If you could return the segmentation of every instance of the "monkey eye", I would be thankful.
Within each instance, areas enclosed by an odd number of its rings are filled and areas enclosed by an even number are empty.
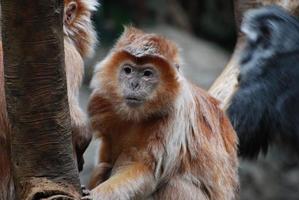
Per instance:
[[[153,75],[153,71],[149,69],[146,69],[143,74],[144,77],[152,77]]]
[[[132,72],[132,68],[129,66],[124,66],[123,69],[124,71],[127,75],[131,73]]]

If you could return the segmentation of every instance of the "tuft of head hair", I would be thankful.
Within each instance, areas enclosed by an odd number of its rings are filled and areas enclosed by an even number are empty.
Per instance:
[[[113,50],[121,50],[126,51],[135,57],[154,56],[160,57],[168,61],[172,62],[172,64],[179,65],[181,64],[181,60],[179,54],[179,49],[175,43],[168,39],[163,36],[155,34],[150,34],[146,33],[141,30],[131,26],[125,26],[124,31],[122,35],[117,42]]]
[[[83,58],[92,56],[94,52],[95,45],[97,42],[96,32],[92,23],[91,17],[92,13],[96,11],[99,4],[97,0],[64,0],[65,9],[69,9],[65,6],[72,4],[73,3],[76,7],[73,12],[72,20],[68,21],[64,20],[64,33],[66,37],[70,39],[70,40],[76,47],[79,52]]]

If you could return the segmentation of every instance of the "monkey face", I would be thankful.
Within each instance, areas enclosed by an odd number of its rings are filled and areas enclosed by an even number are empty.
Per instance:
[[[138,107],[144,104],[147,100],[152,94],[155,90],[159,82],[159,75],[157,71],[153,66],[149,65],[138,65],[126,63],[120,67],[119,77],[119,81],[122,92],[123,98],[126,105],[132,108]]]

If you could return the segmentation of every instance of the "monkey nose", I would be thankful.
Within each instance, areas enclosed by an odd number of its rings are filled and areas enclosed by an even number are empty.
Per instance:
[[[136,81],[132,81],[130,84],[132,89],[135,90],[139,88],[140,84]]]

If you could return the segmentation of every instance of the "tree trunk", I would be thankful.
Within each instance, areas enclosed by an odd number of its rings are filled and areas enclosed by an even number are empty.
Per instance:
[[[237,25],[238,35],[237,43],[234,51],[232,57],[220,76],[218,77],[209,90],[209,93],[216,98],[221,101],[221,108],[226,109],[229,103],[231,98],[236,90],[238,81],[237,82],[237,78],[239,73],[239,69],[238,60],[241,47],[242,49],[243,42],[244,44],[242,35],[239,30],[240,30],[240,26],[244,12],[248,9],[252,8],[256,6],[256,0],[235,0],[234,3],[235,16],[235,20]]]
[[[294,14],[299,14],[299,0],[234,0],[236,25],[237,23],[238,36],[237,43],[233,54],[228,64],[222,73],[213,84],[209,90],[210,94],[221,101],[221,106],[224,110],[228,107],[230,100],[236,90],[237,86],[238,86],[237,82],[237,78],[239,73],[239,67],[238,62],[240,50],[242,49],[244,42],[243,37],[239,30],[240,30],[240,26],[244,12],[249,9],[266,5],[274,3],[283,7],[289,11]]]
[[[80,199],[79,190],[80,186],[78,173],[72,155],[72,146],[69,111],[67,95],[66,77],[64,68],[63,33],[63,0],[1,0],[2,14],[2,33],[4,56],[5,89],[8,115],[12,127],[11,142],[11,159],[17,199],[27,200],[36,199]]]

